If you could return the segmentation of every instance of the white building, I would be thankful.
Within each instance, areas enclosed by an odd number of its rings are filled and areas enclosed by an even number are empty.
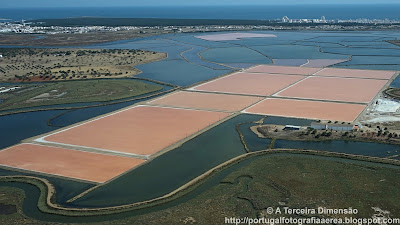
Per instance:
[[[301,126],[287,125],[286,125],[284,129],[285,130],[300,130],[301,128]]]
[[[327,129],[327,125],[325,124],[318,123],[314,122],[312,122],[310,127],[317,130],[325,130]]]
[[[357,124],[356,126],[352,124],[327,124],[317,123],[313,122],[311,125],[311,128],[318,130],[326,130],[343,131],[349,131],[354,130],[357,126],[357,130],[358,128]]]
[[[290,19],[286,16],[285,15],[282,19],[282,22],[287,23],[291,22],[290,21]]]
[[[327,127],[328,130],[341,131],[351,131],[355,129],[355,126],[350,124],[328,124]]]

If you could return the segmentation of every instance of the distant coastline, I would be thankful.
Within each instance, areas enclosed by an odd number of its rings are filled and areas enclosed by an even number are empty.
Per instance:
[[[354,26],[375,27],[381,25],[400,25],[400,20],[391,20],[365,19],[359,18],[355,20],[326,20],[324,16],[321,19],[305,18],[294,20],[285,17],[281,19],[271,20],[261,20],[239,19],[183,19],[175,18],[177,19],[157,18],[114,18],[92,17],[78,17],[76,18],[44,19],[23,21],[33,26],[59,26],[68,27],[91,26],[106,26],[113,27],[124,26],[147,27],[167,27],[174,26],[178,27],[185,26],[265,26],[290,27],[315,26],[326,25],[334,25],[348,27]]]
[[[21,20],[51,19],[79,17],[111,17],[134,18],[157,18],[196,19],[235,19],[264,20],[277,19],[286,16],[296,19],[305,18],[320,18],[324,16],[328,19],[356,19],[360,18],[373,19],[400,19],[400,4],[356,5],[343,4],[341,5],[288,5],[256,6],[199,6],[195,7],[191,6],[147,7],[92,7],[70,8],[66,7],[54,8],[0,8],[0,15],[5,18],[9,18],[14,21]]]

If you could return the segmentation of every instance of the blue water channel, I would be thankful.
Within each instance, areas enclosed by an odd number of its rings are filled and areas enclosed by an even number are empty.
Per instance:
[[[299,63],[309,58],[318,59],[334,58],[351,55],[355,55],[352,61],[337,65],[335,67],[370,69],[381,69],[400,70],[397,54],[397,47],[384,41],[384,38],[400,38],[399,32],[369,32],[361,33],[325,32],[268,32],[278,36],[274,38],[261,38],[219,42],[210,42],[193,37],[201,34],[183,34],[169,35],[94,45],[90,48],[137,48],[168,53],[168,58],[161,61],[138,66],[137,68],[143,71],[139,76],[182,86],[186,86],[228,73],[235,70],[215,63],[234,65],[238,68],[259,63],[272,63],[269,57],[275,57],[279,59],[294,59],[286,63]],[[240,115],[217,126],[189,141],[176,149],[166,153],[104,186],[96,189],[69,206],[93,207],[129,203],[158,197],[171,191],[217,165],[246,152],[235,128],[238,123],[249,122],[239,127],[250,149],[255,151],[264,149],[270,144],[270,140],[259,138],[249,130],[261,116],[249,115]],[[52,110],[0,116],[0,149],[18,143],[24,139],[60,128],[54,126],[66,126],[134,104],[136,100],[112,105],[74,110]],[[399,154],[399,146],[383,144],[339,141],[319,142],[306,142],[277,140],[274,146],[278,148],[301,148],[341,152],[382,157]],[[24,209],[28,216],[58,221],[58,216],[41,214],[35,207],[38,190],[32,186],[20,184],[11,185],[22,188],[29,193]],[[44,176],[57,186],[57,197],[60,203],[64,203],[71,195],[85,189],[88,184],[78,182],[65,185],[63,179],[57,179]],[[305,126],[313,121],[273,117],[268,117],[263,123],[284,125],[288,124]],[[323,45],[335,54],[321,53],[316,46]],[[391,86],[400,86],[400,82],[396,79]],[[0,174],[12,174],[16,172],[0,171]],[[90,220],[100,220],[107,217],[98,217]],[[72,217],[63,221],[74,221]],[[195,191],[207,190],[203,187]],[[311,45],[304,48],[303,43]],[[370,58],[366,54],[375,56]],[[49,120],[53,126],[48,125]],[[106,218],[119,218],[116,216]],[[352,46],[363,47],[361,49]],[[12,184],[0,184],[2,186]],[[206,61],[202,60],[200,54]]]

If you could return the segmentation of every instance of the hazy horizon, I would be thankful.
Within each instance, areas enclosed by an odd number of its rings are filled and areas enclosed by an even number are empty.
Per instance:
[[[18,0],[16,1],[9,1],[1,4],[0,8],[38,8],[61,7],[136,7],[165,7],[172,6],[170,7],[201,6],[265,6],[272,5],[270,6],[289,5],[365,5],[381,5],[400,4],[397,0],[386,0],[382,1],[370,0],[336,0],[334,1],[330,0],[322,2],[318,0],[305,0],[300,3],[293,0],[282,0],[277,3],[276,1],[254,0],[246,0],[248,1],[240,0],[235,1],[229,0],[222,0],[217,2],[210,0],[197,1],[177,0],[164,1],[158,0],[148,0],[144,2],[140,1],[118,0],[112,1],[112,2],[104,0],[87,0],[83,2],[80,0],[56,1],[50,0],[38,0],[34,1],[30,0]]]
[[[86,17],[130,18],[162,18],[185,19],[253,19],[257,20],[282,18],[284,16],[288,16],[295,19],[306,18],[320,18],[324,16],[328,19],[357,19],[361,18],[372,19],[389,19],[400,20],[400,4],[384,4],[376,5],[366,4],[354,6],[355,5],[341,4],[330,5],[324,4],[299,4],[295,5],[269,5],[257,6],[253,5],[233,6],[144,6],[131,7],[113,6],[101,6],[93,7],[87,6],[75,7],[71,6],[65,7],[39,7],[25,8],[21,7],[9,8],[0,8],[0,18],[16,21],[22,19],[26,20],[63,18]]]

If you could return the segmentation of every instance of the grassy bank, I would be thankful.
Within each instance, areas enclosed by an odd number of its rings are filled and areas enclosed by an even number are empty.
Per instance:
[[[223,224],[225,217],[259,217],[263,216],[275,217],[266,213],[265,209],[269,207],[312,208],[322,207],[331,208],[346,208],[351,207],[359,210],[357,217],[369,218],[378,213],[377,208],[390,212],[386,215],[396,219],[400,214],[400,205],[397,200],[400,196],[400,182],[397,178],[400,174],[400,170],[380,165],[332,158],[297,155],[272,155],[272,156],[255,158],[251,163],[232,172],[228,175],[217,185],[209,189],[193,199],[181,204],[167,209],[138,216],[130,217],[116,221],[104,222],[95,224],[183,224],[187,221],[195,221],[195,224]],[[0,222],[5,222],[8,216],[0,217]],[[317,215],[317,217],[340,217],[335,215],[325,216]],[[1,187],[0,193],[5,193]],[[38,207],[44,207],[40,203]],[[41,196],[41,201],[45,200]]]
[[[389,88],[385,90],[384,93],[385,94],[395,99],[398,99],[399,101],[400,97],[400,88]],[[400,47],[400,43],[399,41],[399,45]]]
[[[132,97],[161,90],[163,88],[157,85],[144,83],[140,81],[124,79],[125,80],[94,80],[74,81],[56,82],[36,84],[31,84],[15,85],[21,88],[6,93],[0,94],[0,99],[4,99],[4,101],[0,103],[0,110],[6,110],[23,108],[41,106],[76,103],[95,102],[103,102]]]

